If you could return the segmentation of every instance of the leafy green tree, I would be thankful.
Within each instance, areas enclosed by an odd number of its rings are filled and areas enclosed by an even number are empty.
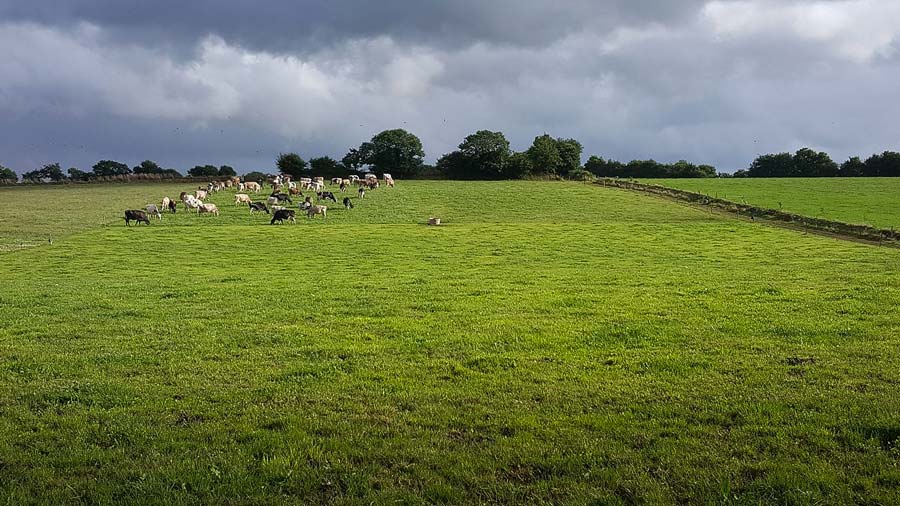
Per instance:
[[[793,156],[789,153],[780,153],[776,154],[767,154],[757,157],[752,163],[748,170],[748,177],[784,177],[793,172]]]
[[[297,153],[280,153],[276,161],[276,165],[280,172],[292,176],[295,180],[308,175],[307,168],[307,162],[301,158]]]
[[[4,166],[0,165],[0,180],[17,180],[18,177],[14,171]]]
[[[226,165],[222,165],[219,169],[218,174],[221,177],[229,177],[236,176],[236,171],[230,166]]]
[[[469,171],[470,160],[465,154],[458,150],[445,154],[438,159],[435,166],[436,170],[445,177],[451,179],[476,179],[470,176],[470,169]]]
[[[345,156],[341,159],[341,164],[349,170],[358,172],[365,164],[359,149],[351,148]]]
[[[47,180],[55,182],[61,181],[66,179],[66,176],[61,169],[59,163],[45,164],[42,168],[23,174],[23,180],[28,180],[36,182],[42,182]]]
[[[329,177],[336,177],[346,172],[345,168],[339,162],[328,156],[311,158],[309,162],[311,172],[318,176]]]
[[[544,134],[535,138],[532,145],[526,152],[532,167],[532,173],[541,174],[556,174],[562,162],[558,147],[557,141],[548,134]]]
[[[900,177],[900,153],[890,151],[886,151],[881,154],[876,154],[871,156],[864,162],[865,166],[864,176],[873,177]]]
[[[94,175],[100,177],[106,177],[120,175],[126,175],[131,173],[131,169],[126,164],[110,160],[101,160],[92,167]]]
[[[72,167],[67,170],[69,179],[75,181],[86,181],[90,179],[91,173]]]
[[[385,130],[374,136],[370,142],[361,144],[359,151],[362,162],[370,166],[375,172],[387,172],[399,178],[413,176],[422,170],[424,153],[420,139],[413,134],[402,129]]]
[[[581,143],[574,139],[561,139],[556,139],[557,149],[560,158],[560,162],[556,169],[557,173],[562,176],[567,176],[570,172],[575,171],[581,168],[581,158],[583,150]]]
[[[266,181],[269,176],[266,174],[259,171],[254,171],[246,173],[243,177],[245,181],[250,182]]]
[[[843,177],[854,177],[863,176],[865,172],[865,163],[857,156],[855,156],[842,163],[839,170],[839,175]]]
[[[515,152],[510,155],[504,168],[504,177],[508,179],[519,179],[533,172],[533,167],[530,159],[527,153],[523,152]]]
[[[839,167],[830,157],[826,152],[817,152],[808,148],[802,148],[795,153],[792,160],[793,164],[790,174],[793,177],[833,177],[838,175],[839,171]]]
[[[474,173],[470,174],[480,179],[497,179],[505,177],[505,168],[511,154],[509,141],[505,137],[503,133],[498,131],[481,130],[466,137],[459,146],[459,150],[467,160],[466,167]]]
[[[208,164],[202,166],[198,165],[188,170],[188,175],[192,177],[217,177],[219,173],[219,169],[213,165]]]
[[[133,168],[133,174],[159,174],[163,172],[163,168],[154,162],[150,160],[145,160],[137,166]]]

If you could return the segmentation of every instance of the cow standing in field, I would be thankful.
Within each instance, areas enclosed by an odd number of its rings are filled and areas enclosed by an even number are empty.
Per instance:
[[[349,197],[345,197],[343,200],[343,204],[346,209],[353,209],[354,206],[353,205]]]
[[[254,211],[259,212],[264,212],[267,214],[271,214],[266,204],[262,202],[250,202],[249,204],[250,214],[253,214]]]
[[[150,221],[147,215],[144,211],[138,210],[126,210],[124,213],[124,217],[126,224],[126,226],[130,226],[130,222],[134,221],[137,223],[143,222],[150,226]]]
[[[360,198],[364,198],[365,196],[365,188],[361,186],[360,186],[358,190],[358,197]]]
[[[317,195],[317,201],[326,200],[330,200],[336,203],[337,202],[336,198],[333,193],[333,192],[328,191],[324,191],[322,192],[318,192]]]
[[[295,211],[286,209],[282,209],[275,212],[271,221],[270,224],[274,225],[276,221],[283,225],[283,220],[287,220],[295,224]]]
[[[319,205],[312,205],[307,211],[308,218],[312,219],[316,215],[320,214],[323,216],[323,220],[327,220],[327,207]]]
[[[162,217],[162,216],[160,211],[158,207],[154,204],[150,204],[146,206],[146,211],[148,215],[157,217],[160,221]]]
[[[168,208],[171,213],[174,214],[176,213],[176,203],[174,200],[170,200],[168,204]]]
[[[236,193],[234,203],[237,207],[237,205],[245,203],[249,204],[251,201],[249,195],[241,193]]]
[[[161,209],[168,209],[170,208],[169,203],[170,205],[171,199],[167,196],[162,199],[161,204]]]

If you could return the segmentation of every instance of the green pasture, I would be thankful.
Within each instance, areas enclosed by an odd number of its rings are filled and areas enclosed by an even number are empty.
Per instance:
[[[865,224],[885,229],[900,228],[900,178],[713,178],[691,179],[647,179],[642,182],[702,193],[716,197],[766,208],[777,209],[804,215],[855,224]]]
[[[586,184],[553,182],[402,182],[370,193],[351,212],[330,203],[329,216],[280,226],[231,203],[230,193],[212,197],[224,213],[219,217],[178,213],[146,225],[126,227],[120,213],[180,189],[157,185],[74,187],[39,196],[39,189],[4,189],[2,214],[20,202],[54,211],[65,197],[68,226],[34,213],[0,221],[4,241],[39,225],[60,233],[56,241],[0,254],[4,267],[0,302],[0,504],[897,504],[900,495],[900,251],[760,225],[628,191]],[[441,216],[445,226],[424,226],[429,216]]]

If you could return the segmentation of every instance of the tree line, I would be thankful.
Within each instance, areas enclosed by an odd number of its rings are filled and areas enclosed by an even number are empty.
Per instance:
[[[330,177],[366,172],[390,173],[399,178],[440,178],[470,180],[515,179],[534,177],[554,177],[583,180],[599,177],[642,178],[765,177],[826,177],[885,176],[900,177],[900,153],[886,151],[863,160],[853,157],[838,166],[826,153],[803,148],[794,153],[758,155],[749,168],[739,170],[733,174],[717,173],[715,167],[683,160],[673,163],[663,163],[652,160],[633,160],[626,163],[593,155],[582,165],[583,145],[575,139],[554,137],[546,133],[536,137],[526,150],[519,152],[512,150],[504,134],[498,131],[480,130],[465,137],[455,150],[440,157],[434,165],[425,164],[422,142],[417,136],[403,129],[391,129],[377,134],[357,147],[353,147],[339,160],[326,156],[314,157],[308,160],[293,152],[279,154],[274,164],[279,172],[298,178],[312,175]],[[124,163],[111,160],[100,160],[88,172],[72,167],[65,174],[57,162],[23,174],[23,181],[86,181],[132,175],[154,175],[160,178],[181,178],[181,173],[174,169],[165,169],[148,159],[131,169]],[[229,165],[216,166],[207,164],[195,166],[186,172],[191,177],[231,177],[238,173]],[[0,165],[0,180],[16,180],[16,173]],[[269,175],[258,170],[244,174],[247,180],[265,180]]]
[[[853,156],[838,166],[826,152],[817,152],[808,148],[802,148],[793,154],[789,153],[765,154],[756,158],[749,168],[736,171],[731,177],[765,177],[769,178],[792,177],[900,177],[900,153],[889,151],[872,155],[863,161],[859,156]]]

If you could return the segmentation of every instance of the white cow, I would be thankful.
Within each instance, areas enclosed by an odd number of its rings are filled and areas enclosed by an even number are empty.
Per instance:
[[[198,214],[203,213],[207,213],[212,214],[219,217],[219,211],[216,205],[211,203],[202,204],[202,202],[198,208]]]
[[[251,200],[249,196],[249,195],[241,193],[236,193],[235,196],[234,204],[236,205],[244,203],[250,204]]]
[[[146,206],[146,210],[149,215],[154,216],[161,220],[162,216],[160,211],[158,207],[154,204],[150,204]]]

